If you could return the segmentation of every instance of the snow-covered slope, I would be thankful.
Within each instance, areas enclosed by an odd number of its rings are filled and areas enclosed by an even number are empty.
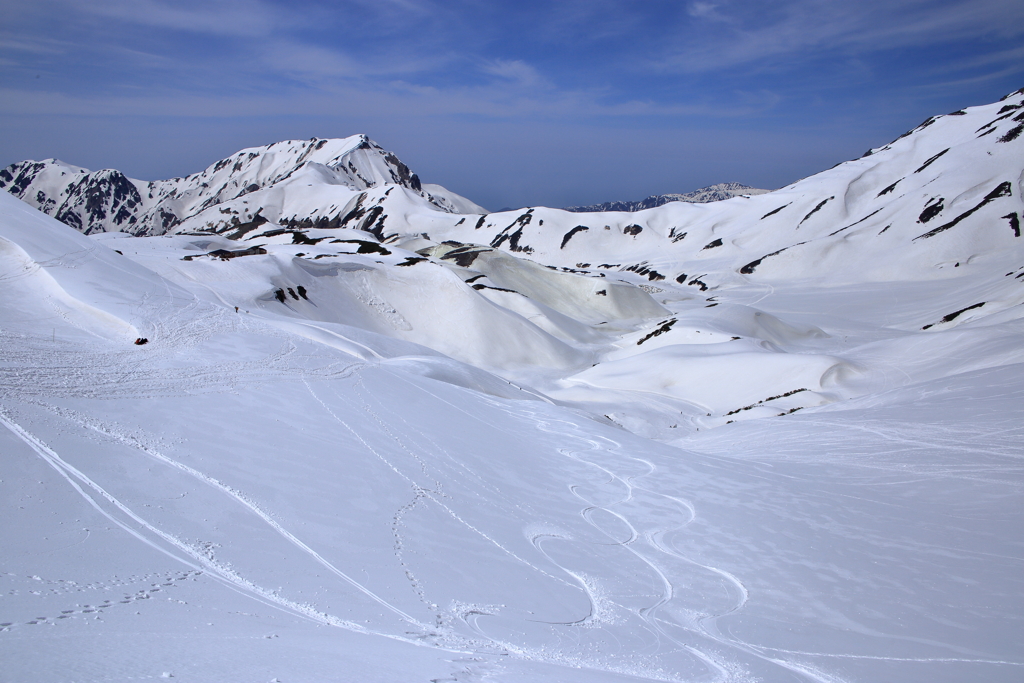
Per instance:
[[[0,192],[0,680],[130,680],[173,676],[180,681],[1018,681],[1023,671],[1024,92],[929,122],[865,156],[772,193],[698,205],[677,202],[635,213],[589,213],[540,208],[488,215],[461,197],[428,185],[418,186],[362,138],[264,147],[247,167],[248,151],[208,175],[209,185],[126,209],[144,234],[159,204],[181,221],[146,236],[94,229],[89,237]],[[85,170],[46,163],[30,181],[3,180],[23,195]],[[110,221],[117,192],[94,193]]]
[[[640,201],[619,201],[583,206],[564,207],[566,211],[579,213],[616,211],[621,212],[633,212],[658,207],[670,202],[678,202],[706,203],[720,201],[743,195],[753,195],[766,194],[769,190],[753,188],[739,183],[719,183],[687,193],[674,193],[659,195],[652,195]]]

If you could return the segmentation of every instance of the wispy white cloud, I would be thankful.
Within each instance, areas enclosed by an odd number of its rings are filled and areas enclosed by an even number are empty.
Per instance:
[[[696,125],[771,132],[772,128],[852,135],[869,129],[883,133],[859,137],[857,146],[878,143],[937,110],[980,102],[1024,69],[1024,5],[1017,0],[774,0],[561,0],[557,3],[498,3],[481,0],[31,0],[0,0],[0,64],[5,67],[0,114],[19,123],[84,117],[116,139],[125,116],[157,127],[172,119],[184,136],[232,129],[235,123],[257,129],[273,116],[274,135],[313,134],[301,120],[390,122],[389,134],[412,135],[429,125],[467,135],[469,130],[527,130],[541,127],[663,131],[666,139]],[[16,133],[0,130],[0,150],[23,144]],[[899,69],[887,69],[892,49],[901,49]]]
[[[91,0],[74,4],[76,10],[116,21],[182,31],[226,35],[257,37],[269,35],[286,20],[286,14],[263,0],[178,0]]]
[[[550,82],[539,74],[536,68],[521,60],[496,60],[485,63],[481,68],[484,72],[493,75],[522,87],[540,87],[547,88],[551,87]]]
[[[757,3],[733,1],[729,2],[693,2],[688,11],[698,22],[692,29],[681,33],[676,44],[667,47],[658,63],[662,68],[696,72],[709,72],[737,66],[789,60],[805,60],[816,53],[839,51],[867,54],[927,44],[933,45],[978,39],[987,36],[1003,38],[1024,35],[1024,4],[1002,0],[974,0],[970,2],[953,2],[938,0],[906,0],[899,2],[868,0],[852,3],[841,0],[796,0],[771,6],[771,12]],[[728,25],[700,25],[701,20],[730,16]]]
[[[720,3],[716,2],[697,1],[699,2],[693,2],[686,8],[689,16],[722,21],[728,18],[717,11]]]

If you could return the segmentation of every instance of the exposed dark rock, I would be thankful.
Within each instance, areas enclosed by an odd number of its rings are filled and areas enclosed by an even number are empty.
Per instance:
[[[746,411],[770,401],[791,396],[809,390],[805,388],[801,388],[778,395],[766,398],[755,403],[731,411],[725,414],[727,417],[738,413],[742,411]],[[794,408],[789,411],[790,414],[801,408]]]
[[[677,322],[677,318],[672,318],[672,319],[665,321],[657,328],[636,342],[638,346],[651,339],[664,333],[669,332],[673,325]]]
[[[778,213],[791,204],[786,204],[775,209],[767,213],[761,217],[761,221],[762,220],[773,215]]]
[[[519,294],[515,290],[481,284],[477,283],[472,285],[473,290],[479,290],[488,289],[492,290]]]
[[[1020,226],[1020,220],[1017,212],[1014,212],[1002,217],[1009,220],[1011,228],[1014,232],[1015,237],[1021,237]]]
[[[939,197],[930,201],[922,212],[919,217],[918,222],[922,223],[926,223],[938,215],[944,209],[944,199]]]
[[[707,284],[700,280],[698,276],[694,278],[687,283],[689,285],[695,285],[699,287],[701,291],[707,291],[708,288]]]
[[[1021,132],[1024,131],[1024,123],[1022,123],[1009,130],[1002,136],[996,141],[1002,143],[1011,141],[1015,139],[1020,136]]]
[[[875,197],[880,197],[893,191],[899,182],[903,181],[903,177],[885,188],[878,193]]]
[[[808,220],[808,219],[822,208],[830,200],[834,199],[834,196],[830,196],[830,197],[822,201],[803,218],[800,222],[797,227],[798,227]]]
[[[469,267],[480,254],[492,250],[488,248],[472,245],[468,245],[456,249],[449,252],[442,256],[442,260],[450,260],[462,267]]]
[[[985,129],[994,127],[996,123],[1009,117],[1013,116],[1013,111],[1000,116],[985,124],[976,130],[975,132],[979,132]]]
[[[588,231],[589,227],[581,225],[577,225],[569,231],[564,235],[559,249],[564,249],[565,246],[572,237],[579,232]]]
[[[256,214],[250,221],[243,223],[238,222],[237,216],[232,218],[232,223],[226,229],[234,228],[236,230],[232,233],[225,236],[229,239],[236,240],[270,221],[261,215],[259,210]]]
[[[711,249],[723,246],[723,242],[721,238],[718,238],[709,243],[702,248],[702,251]]]
[[[183,261],[191,261],[196,258],[203,256],[207,256],[224,260],[246,256],[255,255],[263,255],[268,253],[265,249],[259,246],[255,246],[242,250],[235,250],[235,251],[220,249],[216,250],[200,255],[190,255],[183,257]]]
[[[665,276],[652,269],[647,266],[647,262],[644,261],[638,264],[634,264],[621,269],[624,271],[634,272],[642,276],[647,276],[650,281],[664,280]]]
[[[668,237],[674,243],[679,241],[683,239],[687,236],[687,232],[676,233],[677,228],[674,227],[670,229]]]
[[[932,125],[937,119],[937,117],[930,117],[921,123],[919,126],[904,133],[891,143],[889,143],[890,145],[899,140],[909,136]],[[885,146],[888,147],[889,145]]]
[[[914,171],[914,173],[918,173],[922,171],[941,157],[949,151],[949,148],[946,148],[930,158],[923,163],[919,168]]]
[[[386,152],[383,157],[387,163],[392,166],[392,178],[395,182],[414,190],[418,192],[423,190],[418,176],[414,173],[391,152]]]
[[[349,243],[358,245],[357,253],[364,254],[375,253],[383,255],[390,255],[392,252],[378,243],[363,240],[351,239],[346,240],[335,240],[331,243]]]
[[[527,246],[520,246],[519,241],[523,233],[523,228],[531,222],[533,209],[529,209],[526,213],[522,214],[493,239],[490,245],[493,248],[499,248],[507,239],[509,242],[509,250],[516,252],[521,252],[532,253],[532,248]],[[519,226],[515,233],[509,234],[509,231],[516,226]]]
[[[351,221],[360,219],[367,211],[361,206],[367,198],[367,193],[364,192],[357,196],[355,206],[341,219],[339,226],[342,227],[346,226]]]
[[[984,198],[981,202],[971,209],[958,216],[951,221],[917,237],[913,241],[924,238],[929,238],[953,227],[994,200],[998,198],[1011,195],[1011,190],[1012,186],[1009,181],[1005,181],[998,186]]]
[[[742,274],[750,274],[754,272],[757,267],[761,264],[763,260],[781,253],[792,247],[785,247],[753,261],[742,267],[739,272]],[[807,243],[805,242],[801,242],[790,246],[798,246]]]
[[[865,221],[880,212],[882,209],[880,208],[855,222],[851,224],[837,230],[828,236],[834,236]]]
[[[951,322],[965,312],[974,309],[984,306],[986,302],[980,302],[951,313],[942,318],[939,324]],[[923,330],[931,328],[934,324],[929,324],[922,327]]]

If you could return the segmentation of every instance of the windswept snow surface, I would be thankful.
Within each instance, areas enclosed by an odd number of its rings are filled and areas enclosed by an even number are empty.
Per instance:
[[[576,214],[544,207],[495,215],[440,187],[420,184],[408,167],[364,138],[286,143],[242,152],[227,161],[125,210],[133,237],[108,224],[116,194],[95,174],[55,162],[13,165],[0,178],[17,197],[65,195],[75,229],[2,192],[0,204],[0,681],[396,681],[1009,682],[1024,679],[1024,320],[1022,91],[996,103],[933,119],[888,146],[772,193],[701,205],[678,202],[636,213]]]

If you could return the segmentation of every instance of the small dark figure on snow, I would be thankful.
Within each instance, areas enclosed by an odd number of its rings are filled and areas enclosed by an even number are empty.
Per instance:
[[[137,345],[144,345],[148,343],[148,339],[146,338],[140,337],[135,340],[134,344]]]

